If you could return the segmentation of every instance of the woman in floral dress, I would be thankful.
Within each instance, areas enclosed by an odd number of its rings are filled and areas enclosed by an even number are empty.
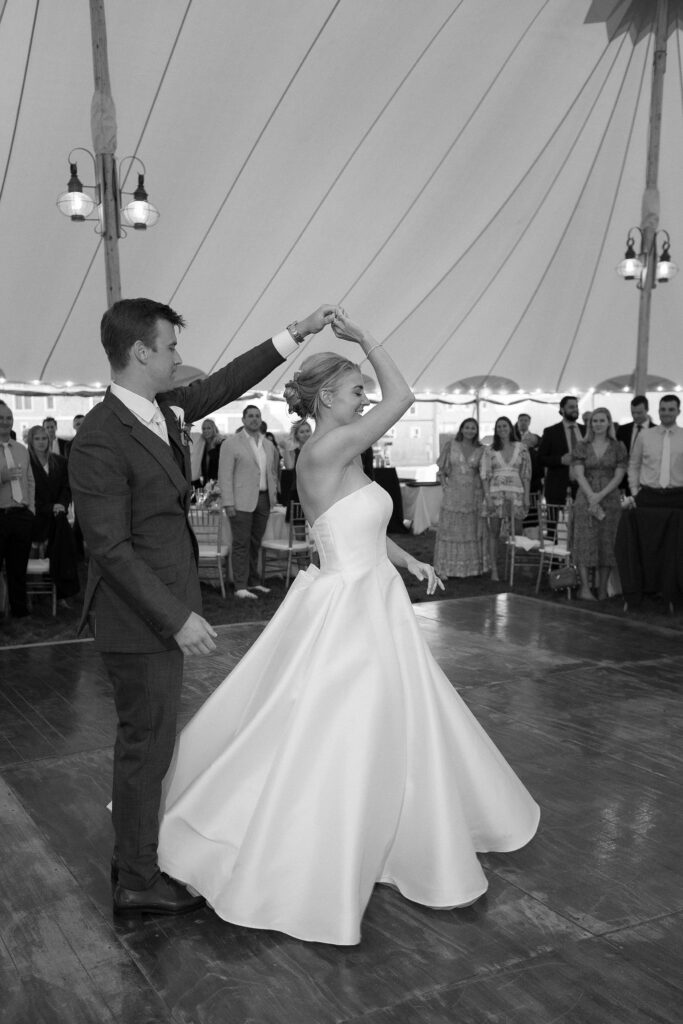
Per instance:
[[[480,464],[484,449],[480,441],[478,423],[474,418],[468,418],[462,422],[455,437],[445,444],[438,461],[442,490],[442,502],[436,537],[433,565],[440,578],[479,576],[488,569],[488,556],[484,522],[481,516],[483,489],[480,473]]]
[[[588,423],[586,437],[575,448],[572,454],[572,467],[579,487],[574,505],[572,554],[577,564],[581,581],[579,599],[596,600],[590,585],[589,576],[591,569],[595,569],[599,601],[608,598],[607,586],[610,573],[615,565],[614,544],[621,511],[619,486],[625,474],[628,462],[628,453],[622,441],[617,441],[611,415],[607,408],[602,407],[594,410]]]
[[[481,473],[484,490],[484,513],[488,520],[491,575],[493,581],[499,581],[497,564],[498,544],[502,523],[512,508],[516,530],[520,529],[523,521],[529,510],[529,496],[531,473],[531,462],[527,446],[521,442],[515,441],[513,425],[508,417],[502,416],[496,420],[492,445],[485,449],[481,462]]]

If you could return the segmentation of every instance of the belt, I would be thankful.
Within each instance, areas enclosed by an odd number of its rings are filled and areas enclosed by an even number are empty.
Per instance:
[[[29,511],[27,506],[16,506],[14,507],[0,508],[0,515],[7,515],[16,513],[21,512]]]

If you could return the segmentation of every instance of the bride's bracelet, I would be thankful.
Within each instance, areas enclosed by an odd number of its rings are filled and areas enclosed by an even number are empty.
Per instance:
[[[374,345],[365,354],[365,359],[369,358],[370,355],[375,349],[382,348],[381,344],[378,343]]]

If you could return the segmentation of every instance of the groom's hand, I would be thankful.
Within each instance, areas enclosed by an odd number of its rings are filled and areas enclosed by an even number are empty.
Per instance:
[[[297,322],[297,331],[304,336],[311,334],[317,333],[333,321],[337,307],[331,304],[324,304],[308,316],[303,320]]]
[[[209,623],[201,616],[193,611],[184,624],[174,637],[180,649],[184,655],[207,654],[216,649],[214,639],[217,635]]]

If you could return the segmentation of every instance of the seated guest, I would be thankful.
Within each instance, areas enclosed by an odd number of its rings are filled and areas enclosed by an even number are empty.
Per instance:
[[[680,409],[680,399],[674,393],[661,397],[659,405],[660,425],[640,432],[632,448],[628,465],[628,477],[630,490],[638,507],[670,507],[683,508],[683,429],[676,424]]]
[[[66,514],[71,500],[66,458],[50,452],[50,438],[46,428],[39,426],[30,427],[27,438],[32,471],[35,483],[35,514],[33,524],[32,542],[46,546],[46,554],[50,561],[50,573],[56,584],[58,597],[64,598],[77,594],[80,588],[78,579],[76,543]]]
[[[649,403],[647,397],[643,395],[637,395],[632,400],[630,404],[632,418],[631,422],[616,427],[616,439],[623,442],[629,455],[631,454],[637,438],[642,430],[653,428],[655,425],[649,415]],[[624,476],[621,486],[621,490],[628,495],[630,491],[628,484],[628,477]]]
[[[587,429],[586,438],[576,445],[572,454],[572,465],[578,488],[574,509],[572,553],[578,567],[581,583],[579,598],[586,600],[595,600],[590,586],[589,573],[594,569],[597,574],[598,599],[605,600],[608,595],[607,587],[609,576],[616,564],[614,546],[621,509],[619,485],[625,474],[628,458],[624,444],[617,440],[610,412],[605,408],[597,408],[592,413]]]
[[[224,439],[220,433],[213,419],[204,419],[201,428],[201,437],[193,444],[191,455],[192,484],[197,488],[205,485],[211,480],[215,482],[218,478],[218,469],[221,443]]]

